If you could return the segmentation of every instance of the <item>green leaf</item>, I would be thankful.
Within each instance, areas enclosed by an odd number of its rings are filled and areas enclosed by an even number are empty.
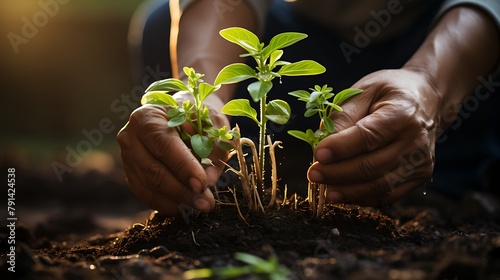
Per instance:
[[[288,134],[306,142],[309,143],[309,139],[307,137],[306,133],[303,132],[298,130],[291,130],[287,131]]]
[[[234,99],[225,104],[221,111],[224,114],[232,116],[244,116],[249,118],[253,120],[258,124],[260,125],[260,123],[257,118],[257,113],[255,109],[251,107],[249,100],[245,99]]]
[[[274,69],[273,68],[278,65],[275,65],[275,64],[281,57],[283,55],[283,51],[281,50],[276,50],[271,53],[269,62],[270,68],[270,69]]]
[[[202,102],[211,94],[215,92],[221,86],[213,86],[209,84],[205,83],[200,83],[199,86],[199,90],[200,98]]]
[[[293,63],[282,66],[277,73],[283,76],[294,76],[315,75],[320,74],[326,71],[325,67],[318,63],[314,61],[310,60],[303,60],[298,62]]]
[[[289,104],[285,101],[277,99],[271,101],[266,105],[265,110],[265,115],[267,119],[277,124],[283,125],[287,123],[290,118],[291,110]]]
[[[322,94],[322,92],[314,91],[310,94],[309,101],[311,103],[312,103],[316,101]]]
[[[273,85],[272,82],[266,81],[257,81],[255,82],[250,84],[247,88],[248,91],[254,101],[257,102],[268,93],[271,89]]]
[[[246,266],[236,267],[228,266],[226,267],[219,267],[213,268],[214,274],[218,276],[219,278],[224,279],[230,279],[238,277],[246,274],[250,274],[252,271],[250,266]]]
[[[213,276],[213,270],[209,268],[202,268],[200,269],[193,269],[185,271],[183,275],[184,279],[189,280],[204,278],[209,278]]]
[[[310,117],[316,114],[319,110],[316,108],[309,108],[311,109],[307,109],[304,114],[305,117]]]
[[[204,106],[202,113],[201,118],[204,124],[204,126],[213,127],[213,123],[210,116],[210,111],[207,106]]]
[[[234,256],[235,259],[246,263],[254,266],[266,261],[266,260],[257,256],[251,254],[239,252],[236,252]]]
[[[235,148],[234,147],[232,143],[228,141],[219,141],[218,140],[217,145],[224,150],[229,151],[230,151]]]
[[[184,114],[184,110],[181,108],[177,106],[175,107],[174,107],[167,112],[167,117],[169,118],[173,118],[181,114]]]
[[[178,105],[174,98],[170,95],[163,92],[155,91],[151,91],[145,94],[144,94],[142,98],[141,99],[141,104],[143,105],[148,104],[152,104],[168,106],[178,106]]]
[[[233,43],[238,45],[249,52],[249,53],[253,53],[259,51],[260,46],[260,42],[258,37],[253,33],[243,28],[239,27],[233,27],[221,30],[219,33],[223,38]]]
[[[156,91],[174,92],[181,91],[187,91],[188,87],[181,81],[177,79],[173,78],[169,78],[169,79],[160,80],[153,83],[145,90],[145,92]]]
[[[323,137],[327,135],[327,134],[324,130],[320,129],[316,130],[314,133],[314,137],[318,139],[322,139]]]
[[[332,103],[327,104],[332,108],[340,112],[343,112],[343,110],[339,105]]]
[[[316,136],[314,132],[310,129],[307,129],[306,132],[304,132],[296,130],[289,130],[288,133],[289,134],[299,139],[304,141],[314,147],[315,143],[318,141]]]
[[[191,137],[191,146],[198,157],[202,159],[208,157],[212,151],[213,148],[212,143],[208,137],[203,135],[196,134]]]
[[[333,102],[335,104],[339,104],[348,99],[362,92],[363,92],[363,90],[351,88],[347,88],[349,89],[345,89],[335,95]]]
[[[328,117],[326,117],[322,119],[324,125],[329,133],[333,133],[334,131],[334,124],[333,120]]]
[[[294,91],[287,93],[292,96],[296,97],[301,101],[308,102],[309,100],[310,93],[305,90],[298,90]]]
[[[291,32],[285,32],[276,35],[272,38],[267,47],[264,48],[263,53],[263,54],[265,58],[269,56],[270,54],[276,50],[284,48],[294,44],[299,41],[304,39],[308,37],[308,35],[303,33]]]
[[[235,63],[226,66],[219,72],[216,78],[214,83],[215,85],[226,84],[236,83],[247,79],[256,77],[255,71],[249,66],[245,64],[241,63]]]
[[[187,119],[185,114],[179,114],[173,117],[168,120],[167,125],[170,127],[176,127],[182,125]]]

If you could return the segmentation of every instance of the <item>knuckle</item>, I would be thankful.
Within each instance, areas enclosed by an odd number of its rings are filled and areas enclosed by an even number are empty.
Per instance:
[[[378,172],[377,173],[377,169],[370,160],[366,157],[362,157],[360,161],[359,162],[359,168],[358,166],[361,176],[363,176],[365,178],[375,178]]]
[[[363,148],[368,151],[372,151],[374,150],[381,145],[382,140],[386,138],[376,134],[374,130],[368,127],[361,122],[358,122],[355,124],[358,128],[359,133],[360,131],[360,139],[362,140],[363,144]]]
[[[153,164],[148,166],[145,168],[145,175],[147,179],[148,177],[149,188],[150,188],[155,191],[158,191],[164,183],[165,181],[165,174],[163,171],[163,167],[157,164]]]
[[[120,130],[117,135],[116,137],[117,141],[121,148],[126,148],[130,147],[130,136],[125,127],[124,129]]]
[[[172,142],[172,138],[167,135],[164,131],[152,131],[146,135],[145,136],[146,140],[147,138],[148,143],[151,143],[150,148],[154,150],[154,152],[158,155],[168,155],[169,151],[169,147],[171,146]]]
[[[136,124],[140,124],[144,119],[146,114],[146,109],[145,109],[142,107],[139,108],[135,110],[130,114],[128,123],[132,125]]]

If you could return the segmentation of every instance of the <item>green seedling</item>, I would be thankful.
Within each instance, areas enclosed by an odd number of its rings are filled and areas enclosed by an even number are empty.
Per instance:
[[[282,49],[292,45],[306,38],[307,34],[292,32],[287,32],[279,34],[273,37],[267,46],[253,33],[243,28],[234,27],[220,30],[220,35],[227,40],[243,48],[247,52],[240,57],[252,57],[256,63],[255,69],[243,63],[235,63],[222,68],[213,84],[217,85],[237,83],[249,79],[256,79],[247,88],[252,100],[259,103],[259,114],[252,107],[248,99],[236,99],[229,102],[222,108],[222,113],[232,116],[243,116],[251,119],[260,127],[258,153],[255,168],[259,189],[263,189],[263,178],[265,158],[266,126],[268,120],[280,125],[286,124],[290,118],[291,110],[289,104],[283,100],[277,99],[268,102],[267,97],[273,86],[273,79],[285,76],[294,76],[317,75],[325,72],[325,68],[320,64],[311,60],[304,60],[292,63],[280,60],[284,53]],[[242,178],[242,180],[249,180],[249,178]],[[248,196],[249,201],[254,200]]]
[[[321,121],[322,126],[315,131],[308,129],[305,132],[296,130],[289,130],[288,133],[297,138],[304,141],[310,145],[313,153],[319,142],[335,131],[334,122],[330,116],[335,111],[342,112],[341,103],[350,98],[362,92],[363,90],[351,88],[345,89],[335,95],[332,88],[325,85],[321,87],[317,85],[309,91],[303,90],[294,91],[289,93],[291,95],[306,103],[306,110],[304,114],[305,117],[311,117],[318,114]],[[323,184],[317,184],[309,181],[308,194],[308,199],[311,210],[319,216],[322,216],[325,198],[325,192],[326,186]],[[313,163],[315,159],[313,155]]]
[[[216,278],[225,279],[229,279],[249,275],[259,276],[263,279],[278,280],[286,280],[290,273],[290,270],[285,266],[279,264],[278,259],[275,255],[272,255],[266,260],[257,256],[245,253],[235,253],[235,259],[247,264],[247,265],[236,267],[223,267],[211,268],[195,269],[189,270],[184,273],[184,279]]]
[[[239,136],[237,132],[229,130],[225,127],[215,128],[209,114],[209,109],[204,103],[206,98],[220,88],[220,85],[214,86],[204,82],[202,79],[204,75],[198,73],[192,68],[185,67],[183,70],[186,75],[188,80],[186,84],[179,79],[171,78],[157,81],[153,83],[146,89],[145,94],[140,101],[142,105],[150,104],[166,106],[170,108],[167,113],[169,127],[176,128],[179,133],[184,140],[189,142],[194,152],[203,164],[212,164],[211,160],[208,158],[212,151],[214,142],[228,150],[233,148],[231,141],[234,136]],[[184,101],[180,104],[168,93],[185,92],[190,94],[193,99]],[[182,126],[187,123],[191,128]],[[187,133],[194,130],[194,134]]]

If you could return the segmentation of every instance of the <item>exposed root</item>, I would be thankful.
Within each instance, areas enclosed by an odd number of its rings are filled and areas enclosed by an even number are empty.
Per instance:
[[[235,190],[229,189],[230,191],[233,195],[237,210],[240,217],[248,226],[249,224],[242,214],[242,213],[240,209],[238,201]]]
[[[276,146],[280,148],[282,148],[283,147],[279,145],[283,142],[279,141],[272,142],[270,137],[268,134],[267,138],[269,149],[269,154],[271,162],[271,167],[272,177],[271,179],[272,181],[271,198],[269,202],[268,207],[270,207],[274,205],[276,200],[277,186],[277,167],[276,163],[275,150]]]
[[[283,208],[286,204],[287,192],[287,185],[285,184],[284,194],[283,196],[283,200],[281,205]]]

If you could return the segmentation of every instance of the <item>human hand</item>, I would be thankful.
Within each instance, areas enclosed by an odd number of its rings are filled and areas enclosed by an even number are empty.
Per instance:
[[[334,120],[336,132],[319,143],[315,151],[316,162],[309,168],[308,177],[311,182],[327,184],[327,200],[336,203],[350,203],[366,206],[388,206],[401,198],[412,190],[421,186],[432,177],[435,156],[434,152],[440,102],[435,86],[427,77],[418,71],[407,69],[378,71],[366,76],[351,87],[365,90],[364,92],[348,100],[342,105],[344,112],[340,113],[336,112],[331,116]]]
[[[128,122],[116,136],[120,145],[123,167],[126,174],[128,186],[134,195],[147,206],[167,216],[174,216],[180,213],[179,206],[183,205],[195,208],[203,212],[209,212],[215,205],[214,196],[208,187],[215,187],[220,173],[223,169],[223,164],[220,160],[226,161],[228,153],[215,145],[210,158],[215,166],[202,166],[199,161],[192,153],[190,149],[180,137],[176,129],[167,127],[167,108],[162,106],[148,105],[139,108],[132,113]],[[211,109],[211,116],[215,127],[229,126],[229,122],[225,116],[219,113],[220,110]],[[181,103],[185,97],[181,95],[173,96]],[[190,131],[190,127],[185,123],[183,129]],[[206,105],[210,107],[209,100]]]

